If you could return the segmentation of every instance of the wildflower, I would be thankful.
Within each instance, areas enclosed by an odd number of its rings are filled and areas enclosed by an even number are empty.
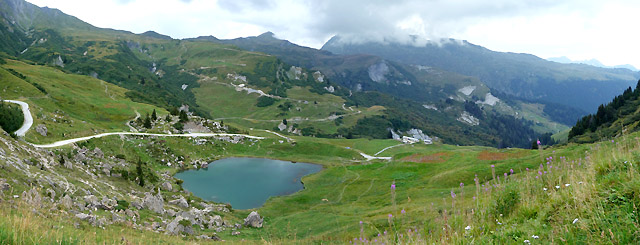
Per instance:
[[[540,171],[537,172],[539,173],[537,174],[542,175],[542,172]]]
[[[465,229],[467,231],[468,231],[472,228],[470,226],[466,226]]]
[[[532,235],[532,238],[535,239],[539,239],[539,236],[535,235]]]
[[[491,168],[494,168],[496,166],[492,165],[491,164]]]
[[[476,196],[473,196],[473,200],[476,200]]]
[[[460,185],[460,187],[464,187],[464,183],[461,182]]]
[[[526,171],[529,171],[529,168],[527,166]]]
[[[577,223],[579,219],[577,218],[573,220],[572,224],[573,224]]]
[[[539,176],[535,176],[537,180],[539,177]]]
[[[537,143],[537,145],[541,145],[541,142],[538,138]]]
[[[559,189],[561,187],[559,186],[555,186],[556,189]]]
[[[549,190],[545,187],[545,188],[542,189],[545,191]]]
[[[392,190],[395,190],[396,189],[396,185],[394,184],[392,184],[391,187]]]
[[[402,209],[401,212],[401,214],[405,214],[406,213],[405,209]]]
[[[394,216],[391,214],[389,214],[388,217],[391,218]]]
[[[506,178],[508,174],[506,173],[504,173],[505,178]]]
[[[524,240],[525,245],[526,244],[530,244],[530,241],[528,240]]]
[[[578,184],[583,184],[583,182],[578,182]]]
[[[456,195],[452,189],[451,191],[451,197],[454,198],[456,197]]]
[[[570,184],[565,184],[565,188],[566,187],[570,186]]]
[[[382,234],[378,233],[378,237],[382,236],[380,235]],[[386,235],[386,230],[385,233]]]
[[[359,221],[359,224],[362,225],[363,223],[363,221]]]

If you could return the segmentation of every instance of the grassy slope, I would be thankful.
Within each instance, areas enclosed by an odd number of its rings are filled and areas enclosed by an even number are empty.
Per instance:
[[[10,60],[2,67],[12,69],[26,76],[28,81],[17,78],[4,70],[0,70],[0,74],[8,83],[2,98],[13,99],[20,99],[30,104],[30,108],[34,118],[34,127],[39,124],[44,124],[51,134],[45,137],[39,134],[33,129],[29,130],[26,137],[28,141],[36,143],[45,143],[68,138],[92,135],[100,132],[129,131],[125,123],[135,117],[136,110],[142,114],[149,113],[154,109],[163,112],[164,110],[150,105],[134,102],[124,96],[126,90],[117,86],[91,77],[64,73],[51,67],[30,65],[17,61]],[[49,94],[44,94],[28,83],[39,83]]]

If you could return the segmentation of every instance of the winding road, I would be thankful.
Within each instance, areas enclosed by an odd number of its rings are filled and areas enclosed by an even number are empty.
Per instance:
[[[199,133],[177,134],[163,134],[149,133],[127,132],[114,132],[110,133],[104,133],[91,136],[76,138],[54,142],[55,143],[40,145],[27,142],[29,144],[38,148],[52,148],[72,144],[77,142],[84,141],[91,139],[114,135],[123,135],[146,136],[171,137],[235,137],[237,136],[254,139],[264,139],[264,137],[255,136],[240,134],[216,133]],[[23,137],[33,124],[33,118],[30,111],[29,106],[27,103],[21,101],[11,100],[4,100],[4,101],[20,105],[22,109],[24,117],[24,122],[21,128],[16,131],[16,135]]]
[[[33,124],[33,119],[30,112],[29,107],[30,106],[26,103],[21,101],[11,100],[3,100],[6,102],[17,104],[21,106],[24,117],[24,121],[22,127],[18,129],[15,133],[17,136],[24,137],[26,133],[30,128]]]
[[[199,133],[177,134],[164,134],[150,133],[128,132],[113,132],[109,133],[105,133],[84,137],[70,139],[59,141],[49,144],[35,144],[28,142],[26,143],[38,148],[51,148],[63,146],[79,142],[102,137],[116,135],[150,136],[165,137],[238,137],[243,137],[253,139],[264,139],[264,137],[254,136],[243,134],[213,133]],[[33,118],[30,111],[29,106],[27,103],[21,101],[11,100],[4,100],[4,101],[20,105],[22,109],[24,117],[24,122],[21,128],[15,132],[19,137],[24,137],[26,133],[33,125]],[[358,151],[362,157],[363,157],[368,161],[376,159],[381,160],[391,160],[391,157],[377,157],[377,155],[390,148],[402,145],[401,143],[400,145],[396,145],[385,148],[380,151],[373,156],[371,156],[360,151]],[[285,139],[289,142],[294,141],[293,139],[269,130],[263,130]],[[139,115],[136,110],[137,118]]]

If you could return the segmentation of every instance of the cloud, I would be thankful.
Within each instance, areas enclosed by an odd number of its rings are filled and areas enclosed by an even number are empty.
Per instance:
[[[220,0],[216,3],[222,8],[234,12],[242,12],[249,9],[256,9],[264,11],[271,9],[275,5],[273,1],[269,0]]]
[[[206,35],[213,35],[219,38],[232,38],[258,35],[267,31],[273,31],[278,38],[286,39],[298,44],[318,48],[334,35],[340,35],[347,42],[362,42],[366,41],[411,43],[418,46],[428,39],[452,38],[463,39],[494,50],[531,53],[543,57],[567,56],[572,59],[582,60],[596,58],[607,65],[627,63],[640,67],[640,58],[627,53],[635,49],[640,40],[639,33],[632,30],[633,23],[638,22],[633,18],[640,10],[640,2],[633,0],[562,0],[398,0],[216,0],[49,0],[28,0],[36,5],[53,7],[100,27],[128,30],[137,33],[152,30],[177,38],[185,38]],[[419,35],[421,42],[414,42],[410,35]]]

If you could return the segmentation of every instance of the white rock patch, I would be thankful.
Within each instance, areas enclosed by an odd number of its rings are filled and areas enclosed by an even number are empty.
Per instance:
[[[475,86],[467,86],[465,87],[464,87],[458,90],[460,92],[467,96],[470,96],[472,93],[477,87]]]

